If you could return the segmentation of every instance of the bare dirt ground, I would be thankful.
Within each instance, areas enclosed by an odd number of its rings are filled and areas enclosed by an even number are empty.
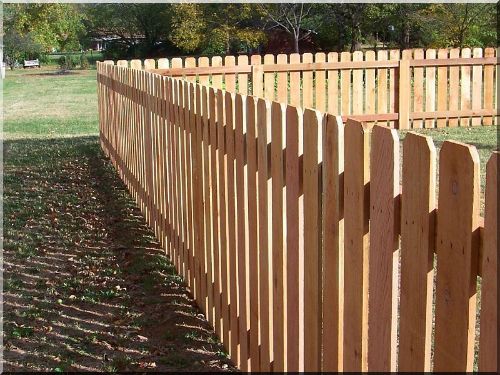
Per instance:
[[[4,346],[3,371],[234,371],[222,346],[188,294],[184,285],[143,219],[111,165],[103,156],[96,137],[12,140],[4,142],[5,175],[4,180]]]

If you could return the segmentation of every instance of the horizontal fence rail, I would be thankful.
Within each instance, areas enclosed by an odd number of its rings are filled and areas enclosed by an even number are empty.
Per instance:
[[[489,125],[498,124],[497,85],[498,61],[495,48],[466,48],[462,49],[432,49],[361,51],[355,52],[277,55],[227,56],[223,59],[219,56],[198,58],[146,60],[118,61],[117,65],[136,68],[174,77],[182,77],[194,82],[209,84],[218,89],[255,96],[342,116],[345,121],[349,117],[363,121],[383,124],[402,129]]]
[[[101,144],[204,314],[227,349],[233,362],[243,371],[468,371],[497,371],[498,151],[492,154],[487,164],[484,219],[480,215],[480,184],[478,151],[471,145],[445,140],[439,154],[439,178],[436,149],[431,138],[410,132],[403,142],[401,159],[399,139],[395,129],[348,119],[345,125],[341,117],[270,100],[227,91],[186,80],[98,62],[98,96]]]

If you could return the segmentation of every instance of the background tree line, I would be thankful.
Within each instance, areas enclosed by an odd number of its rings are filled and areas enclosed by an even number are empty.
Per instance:
[[[352,51],[362,48],[402,48],[476,47],[497,46],[496,4],[309,4],[218,4],[210,3],[156,4],[4,4],[4,52],[8,59],[34,58],[55,51],[77,51],[89,49],[96,38],[109,38],[104,56],[112,58],[136,58],[179,55],[214,55],[263,52],[303,52],[307,49],[330,51]]]

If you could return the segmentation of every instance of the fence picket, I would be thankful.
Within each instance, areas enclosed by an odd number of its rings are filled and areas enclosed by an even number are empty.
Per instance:
[[[302,108],[314,108],[314,98],[313,75],[313,71],[302,71]],[[302,56],[302,63],[313,63],[313,55],[310,53],[303,53]]]
[[[237,77],[238,81],[238,93],[246,95],[249,95],[248,86],[248,74],[244,73],[238,73]],[[244,55],[240,55],[237,60],[238,66],[247,66],[248,64],[248,56]]]
[[[223,80],[223,75],[221,74],[212,74],[211,77],[212,86],[215,88],[219,89],[223,89],[223,84],[222,86]],[[219,56],[213,56],[211,60],[211,66],[214,67],[218,67],[222,66],[222,58]]]
[[[363,97],[364,88],[363,77],[363,69],[353,69],[352,74],[353,78],[352,89],[352,114],[364,114]],[[359,51],[355,51],[352,56],[353,56],[353,61],[363,61],[363,52]]]
[[[425,70],[426,92],[426,96],[425,111],[436,111],[436,67],[427,67]],[[436,49],[426,49],[426,59],[436,59]],[[425,128],[434,128],[435,120],[431,119],[425,121]]]
[[[342,115],[346,115],[351,114],[351,78],[352,70],[348,69],[349,70],[341,70],[340,74],[341,78],[341,105],[340,109]],[[341,52],[341,62],[347,62],[351,61],[351,53],[347,52]]]
[[[318,70],[314,72],[315,76],[315,91],[316,95],[315,96],[314,108],[322,112],[326,112],[326,72],[323,70]],[[322,52],[318,52],[320,53],[316,53],[314,59],[316,63],[326,62],[326,54]]]
[[[479,371],[484,372],[498,372],[498,338],[497,334],[498,330],[498,276],[497,272],[498,250],[498,186],[499,152],[494,152],[487,163],[486,179],[485,208],[484,237],[482,260],[481,309],[479,355]]]
[[[375,76],[375,69],[366,69],[365,78],[366,83],[365,90],[365,97],[364,95],[365,106],[364,113],[371,114],[376,113],[375,106],[376,93],[375,89],[376,85]],[[365,55],[365,59],[370,62],[376,60],[376,56],[374,51],[367,51]]]
[[[437,68],[437,111],[447,111],[448,91],[448,70],[446,66]],[[446,59],[448,56],[448,49],[438,49],[438,59]],[[446,126],[446,119],[442,118],[437,120],[436,125],[439,129]]]
[[[328,70],[327,77],[328,75],[328,103],[327,107],[328,113],[335,115],[340,115],[339,108],[339,75],[338,70]],[[332,52],[328,54],[328,62],[338,62],[338,52]]]
[[[214,328],[217,335],[222,338],[221,325],[221,290],[220,267],[220,258],[218,222],[219,213],[218,204],[218,175],[219,177],[217,158],[217,123],[223,121],[218,110],[218,99],[216,95],[216,91],[211,86],[208,92],[209,108],[210,112],[209,121],[209,137],[210,159],[210,181],[211,203],[212,242],[213,256],[213,287],[212,294],[214,310]]]
[[[469,66],[461,66],[461,110],[471,110],[471,74],[472,68]],[[463,48],[461,52],[461,58],[471,58],[471,52],[470,48]],[[464,127],[470,125],[470,117],[462,117],[460,121],[460,126]]]
[[[290,72],[290,95],[289,93],[290,98],[289,103],[294,106],[301,107],[301,83],[300,72]],[[300,54],[295,53],[289,55],[290,64],[301,63],[300,58],[301,60]]]
[[[304,113],[303,132],[304,136],[303,177],[304,213],[304,241],[307,245],[307,252],[304,256],[304,355],[307,359],[304,363],[304,371],[320,371],[321,367],[321,296],[320,292],[322,276],[321,251],[320,252],[321,232],[316,228],[321,228],[321,214],[320,209],[321,199],[319,179],[320,173],[318,163],[322,161],[319,154],[321,141],[317,140],[321,138],[322,115],[317,111],[306,109]]]
[[[209,75],[203,74],[199,74],[198,76],[199,84],[202,85],[209,85],[210,77]],[[210,65],[210,61],[208,57],[200,57],[198,60],[198,66],[201,67],[209,67]]]
[[[344,207],[350,207],[344,211],[344,294],[351,297],[344,298],[343,365],[343,371],[367,371],[368,287],[368,247],[369,233],[368,229],[370,165],[369,155],[370,145],[369,141],[370,129],[366,124],[351,120],[347,120],[345,131],[344,163],[350,167],[344,170]]]
[[[494,77],[494,65],[486,65],[484,68],[484,79],[483,92],[484,104],[481,108],[490,109],[494,109],[493,95],[494,97],[494,84],[495,86]],[[495,57],[495,48],[486,48],[484,51],[484,57]],[[493,117],[488,116],[484,116],[482,124],[485,125],[492,125],[493,121]]]
[[[377,113],[382,114],[388,113],[388,69],[384,68],[379,68],[381,69],[377,69],[377,79],[378,83],[377,88]],[[386,61],[388,58],[388,52],[381,50],[377,52],[377,61]],[[386,124],[388,123],[384,121],[379,123]]]
[[[482,108],[482,89],[483,73],[483,69],[481,65],[475,65],[472,69],[472,108],[473,110]],[[483,50],[480,48],[473,48],[473,58],[481,58],[483,54]],[[472,118],[471,123],[472,126],[477,126],[481,125],[482,118],[476,116]]]
[[[277,101],[281,103],[288,103],[288,72],[277,72]],[[287,64],[288,56],[285,54],[278,54],[277,57],[277,64]]]
[[[232,122],[232,110],[231,101],[227,99],[227,94],[218,89],[217,94],[218,116],[220,120],[217,124],[217,142],[219,169],[219,179],[218,188],[220,193],[219,198],[219,222],[220,244],[221,280],[222,314],[223,334],[222,341],[227,351],[230,351],[230,324],[229,301],[229,291],[228,268],[227,237],[226,233],[227,223],[226,205],[227,191],[227,180],[226,167],[228,162],[225,144],[225,134],[228,124]]]
[[[264,91],[263,96],[264,98],[272,101],[275,100],[275,71],[269,72],[264,72]],[[264,57],[264,65],[275,65],[275,59],[274,55],[270,54],[266,54]]]
[[[245,221],[246,213],[246,170],[244,157],[246,130],[246,97],[240,95],[236,95],[235,106],[235,126],[236,188],[236,206],[237,244],[238,297],[239,327],[240,359],[240,367],[242,371],[248,371],[248,338],[247,334],[248,330],[247,322],[249,293],[248,286],[248,249],[246,245],[246,225]]]
[[[457,111],[459,108],[459,96],[460,76],[460,70],[458,66],[451,66],[449,69],[449,111]],[[450,59],[456,58],[460,57],[460,48],[453,48],[455,49],[450,49],[449,54]],[[448,127],[458,127],[458,118],[450,118],[448,121]]]
[[[231,343],[230,348],[230,355],[234,363],[239,363],[239,347],[238,324],[238,312],[237,267],[237,261],[235,223],[235,155],[234,134],[235,124],[238,120],[236,116],[235,95],[226,91],[225,96],[225,101],[228,106],[226,110],[226,146],[227,162],[226,166],[227,184],[226,228],[227,234],[228,264],[229,294]],[[232,112],[228,117],[228,111]]]
[[[414,112],[423,112],[424,96],[424,68],[419,67],[415,67],[413,71],[414,72],[413,109]],[[414,49],[414,60],[420,60],[424,59],[424,49]],[[415,119],[412,123],[412,128],[423,128],[423,123],[421,119]]]
[[[343,278],[341,272],[343,268],[343,228],[343,184],[342,175],[344,171],[344,128],[341,117],[336,117],[328,114],[323,122],[323,164],[322,168],[323,208],[323,247],[322,251],[323,259],[323,329],[322,338],[323,358],[322,371],[329,372],[335,372],[342,371],[342,346],[343,295],[342,290]]]
[[[399,139],[396,130],[377,125],[372,129],[371,146],[370,175],[370,238],[368,308],[368,371],[396,371],[396,338],[397,310],[393,284],[397,284],[398,236],[396,221],[397,201],[399,193]]]
[[[260,367],[259,338],[259,289],[259,257],[257,219],[257,141],[256,137],[257,117],[256,111],[257,109],[256,98],[247,96],[247,144],[248,196],[247,208],[248,216],[248,230],[249,263],[250,307],[249,313],[250,317],[249,347],[250,359],[250,371],[259,371]]]
[[[476,299],[476,281],[477,263],[473,257],[473,249],[477,248],[475,232],[478,228],[479,190],[479,155],[474,147],[451,141],[444,141],[440,152],[439,169],[439,208],[437,214],[437,232],[436,241],[437,263],[435,334],[434,361],[433,371],[472,371],[475,333]]]
[[[286,171],[285,175],[286,181],[286,228],[287,236],[286,240],[287,254],[286,266],[287,300],[286,322],[287,340],[287,359],[286,370],[292,372],[303,370],[304,357],[302,352],[303,346],[303,338],[301,334],[303,330],[303,284],[304,276],[300,267],[304,259],[304,240],[302,230],[303,224],[301,217],[303,206],[300,183],[301,176],[300,171],[300,160],[302,156],[302,148],[300,140],[302,140],[302,112],[294,107],[288,105],[286,115],[287,120],[286,137]]]
[[[260,304],[260,365],[261,371],[270,371],[272,359],[272,343],[273,331],[272,308],[272,269],[271,246],[272,234],[269,230],[270,222],[270,204],[269,200],[270,186],[268,166],[268,143],[271,139],[271,119],[270,102],[259,98],[257,105],[257,135],[258,195],[258,228],[259,250]]]
[[[433,263],[434,252],[433,243],[435,222],[433,213],[436,207],[435,199],[436,173],[436,150],[430,137],[409,133],[405,138],[403,145],[401,236],[401,284],[400,307],[399,358],[399,371],[430,372],[432,313]]]
[[[232,92],[236,92],[236,73],[227,73],[225,74],[224,75],[224,82],[225,86],[224,87],[226,91]],[[224,66],[232,67],[236,65],[236,61],[234,56],[226,56],[224,60]]]
[[[286,258],[286,249],[284,241],[284,197],[283,193],[284,181],[284,172],[283,168],[284,164],[283,153],[284,147],[284,138],[286,127],[286,104],[273,102],[271,108],[271,141],[271,153],[270,157],[271,161],[272,197],[271,201],[272,209],[271,221],[272,229],[272,259],[273,313],[273,337],[272,337],[274,353],[272,371],[277,372],[283,372],[285,368],[285,324],[286,320],[284,311],[286,298],[284,285],[286,273],[284,266],[284,261]]]

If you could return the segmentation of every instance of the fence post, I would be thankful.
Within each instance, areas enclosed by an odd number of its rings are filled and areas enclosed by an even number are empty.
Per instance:
[[[263,96],[263,79],[264,75],[262,66],[260,65],[252,65],[251,69],[252,91],[252,95],[256,97],[262,98]]]
[[[411,83],[410,64],[410,60],[403,60],[399,60],[399,75],[398,96],[398,101],[399,105],[398,110],[398,129],[409,129],[410,100],[411,96]]]

